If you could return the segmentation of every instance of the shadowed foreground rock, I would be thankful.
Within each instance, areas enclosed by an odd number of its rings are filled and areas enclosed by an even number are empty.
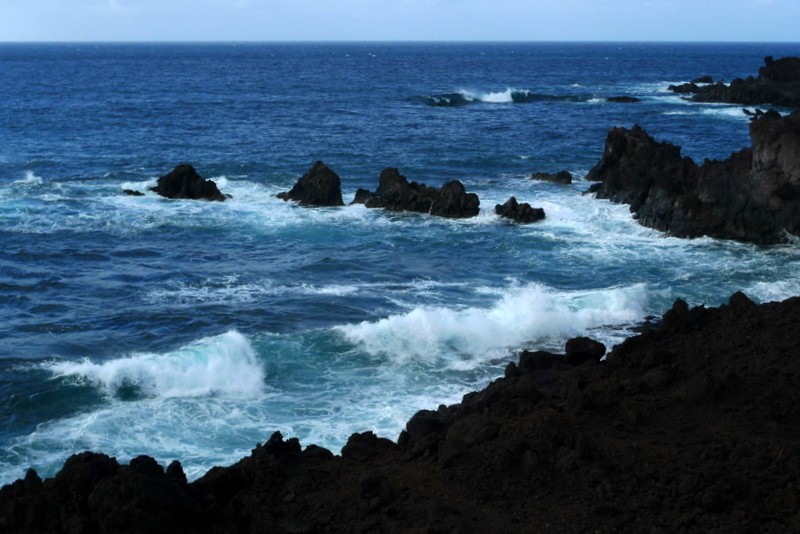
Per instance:
[[[43,481],[34,473],[0,490],[0,531],[70,533],[231,532],[590,532],[787,533],[800,531],[800,350],[800,298],[758,306],[738,292],[720,309],[691,308],[678,299],[659,325],[619,345],[601,362],[602,347],[586,338],[571,341],[567,349],[574,359],[552,353],[526,351],[484,390],[465,395],[461,404],[420,411],[409,420],[397,444],[368,432],[351,436],[340,457],[314,445],[303,449],[296,439],[285,440],[278,432],[233,466],[215,469],[188,485],[179,464],[173,463],[165,471],[150,458],[140,456],[127,467],[104,455],[89,452],[71,457],[56,478]]]
[[[800,235],[800,110],[785,118],[773,110],[754,117],[750,124],[752,147],[733,154],[724,161],[705,160],[699,167],[691,158],[681,156],[679,147],[666,143],[657,142],[637,125],[632,129],[614,128],[608,134],[602,159],[588,172],[587,179],[602,182],[589,189],[599,197],[629,204],[639,223],[682,237],[707,236],[766,244],[784,241],[786,233]]]
[[[150,189],[163,197],[175,199],[194,199],[214,201],[224,201],[227,197],[219,191],[215,182],[211,180],[206,180],[199,175],[192,165],[182,164],[177,166],[169,173],[159,178],[156,186]]]
[[[466,218],[476,216],[479,212],[480,201],[476,193],[467,193],[461,181],[453,180],[446,183],[439,190],[413,181],[409,182],[396,168],[385,168],[381,173],[377,190],[373,193],[363,189],[358,189],[353,203],[362,203],[369,208],[383,208],[390,211],[410,211],[452,218]]]
[[[736,78],[728,86],[722,82],[712,83],[712,78],[707,76],[699,78],[686,84],[668,86],[668,90],[681,94],[691,94],[691,100],[699,102],[730,103],[748,105],[770,104],[775,106],[800,107],[800,57],[787,57],[775,60],[771,57],[766,57],[764,66],[760,67],[757,79],[751,76],[745,79]],[[707,83],[710,85],[696,85],[699,83]]]
[[[340,177],[329,167],[321,161],[317,161],[296,183],[290,191],[280,193],[276,196],[286,201],[293,200],[305,205],[320,206],[343,206]]]

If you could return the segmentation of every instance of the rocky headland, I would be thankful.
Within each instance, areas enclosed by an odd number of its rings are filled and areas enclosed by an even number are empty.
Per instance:
[[[749,126],[752,146],[735,153],[724,161],[706,160],[699,166],[691,158],[682,156],[679,147],[655,140],[637,125],[631,129],[614,128],[608,133],[602,158],[588,173],[587,180],[600,182],[589,188],[597,197],[628,204],[640,223],[679,237],[707,236],[764,244],[782,242],[790,235],[800,235],[800,110],[784,117],[773,110],[753,118]]]
[[[123,465],[103,454],[86,452],[71,457],[53,479],[41,480],[35,472],[0,490],[0,531],[10,533],[299,532],[757,532],[788,533],[800,530],[800,359],[796,336],[800,325],[800,297],[758,306],[739,292],[720,308],[691,308],[678,299],[659,324],[617,346],[602,360],[603,346],[582,337],[568,343],[566,354],[524,351],[502,376],[483,390],[465,395],[460,404],[416,413],[395,442],[366,432],[352,435],[340,455],[275,434],[235,465],[215,468],[189,484],[178,461],[164,468],[145,455]]]
[[[713,78],[705,76],[696,79],[689,83],[669,86],[668,90],[681,94],[691,95],[690,99],[697,102],[730,103],[753,106],[769,104],[794,108],[800,107],[800,57],[786,57],[775,60],[771,57],[766,57],[757,77],[750,76],[745,79],[737,78],[727,85],[722,82],[713,83]]]

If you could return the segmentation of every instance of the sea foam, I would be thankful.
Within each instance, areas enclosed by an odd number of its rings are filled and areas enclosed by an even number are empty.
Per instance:
[[[419,306],[407,313],[392,316],[372,322],[335,327],[348,341],[373,356],[384,357],[401,365],[415,361],[450,360],[445,365],[457,369],[468,368],[492,358],[505,355],[508,351],[533,342],[541,343],[580,334],[591,328],[632,322],[644,316],[648,293],[646,286],[640,284],[628,287],[580,291],[560,291],[538,284],[531,284],[524,287],[509,289],[493,306],[486,308],[472,307],[461,309]]]
[[[249,397],[260,394],[264,388],[264,372],[257,360],[255,352],[246,337],[234,330],[218,336],[204,339],[173,352],[162,354],[139,354],[98,363],[87,360],[79,362],[59,362],[47,364],[51,372],[57,377],[66,377],[92,384],[110,397],[155,397],[162,398],[216,396]]]

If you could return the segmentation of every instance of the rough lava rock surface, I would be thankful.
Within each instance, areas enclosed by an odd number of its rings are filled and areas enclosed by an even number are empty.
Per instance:
[[[800,110],[785,118],[770,110],[750,122],[751,147],[733,154],[724,161],[705,160],[699,167],[691,158],[681,156],[680,147],[656,141],[637,125],[631,129],[615,128],[608,133],[602,158],[589,172],[586,179],[600,182],[589,189],[599,197],[628,204],[640,223],[680,237],[707,236],[765,244],[784,241],[786,233],[800,235]]]
[[[545,211],[541,208],[533,208],[527,203],[520,204],[513,195],[503,204],[497,204],[495,207],[496,214],[504,218],[507,218],[522,224],[527,224],[539,221],[545,218]]]
[[[199,199],[213,201],[224,201],[228,197],[220,192],[215,182],[201,177],[191,164],[179,164],[171,172],[159,178],[156,186],[150,189],[163,197],[175,199]]]
[[[343,206],[340,177],[329,167],[321,161],[317,161],[304,175],[300,177],[290,191],[280,193],[276,196],[285,201],[292,200],[304,205],[321,206]]]
[[[691,94],[691,100],[699,102],[732,103],[746,105],[771,104],[777,106],[800,107],[800,57],[786,57],[775,60],[771,57],[766,57],[764,66],[760,68],[758,77],[739,78],[732,80],[728,86],[722,82],[712,83],[711,77],[702,77],[685,84],[668,86],[668,90],[681,94]],[[707,81],[710,85],[696,85]]]
[[[720,308],[691,307],[678,299],[659,324],[617,346],[600,362],[601,347],[583,338],[571,343],[572,364],[565,355],[526,351],[483,391],[466,394],[460,404],[419,412],[409,420],[397,443],[368,432],[352,435],[339,457],[313,445],[303,449],[296,439],[285,440],[278,432],[235,465],[215,468],[189,485],[178,463],[164,470],[150,458],[138,457],[125,466],[102,454],[84,453],[71,457],[54,479],[41,480],[32,470],[21,480],[0,489],[0,531],[11,533],[135,533],[168,532],[226,533],[287,532],[485,532],[700,533],[799,532],[800,526],[800,357],[796,333],[800,330],[800,297],[758,306],[739,292]]]
[[[453,180],[446,183],[439,189],[415,182],[410,182],[395,168],[385,168],[381,173],[377,190],[373,193],[360,189],[356,194],[354,203],[362,203],[369,208],[383,208],[389,211],[410,211],[452,218],[467,218],[476,216],[479,212],[480,201],[476,193],[467,193],[461,181]]]

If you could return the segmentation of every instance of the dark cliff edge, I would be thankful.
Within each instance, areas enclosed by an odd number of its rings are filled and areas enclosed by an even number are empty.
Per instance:
[[[699,167],[690,157],[681,157],[680,148],[669,143],[657,142],[638,126],[610,129],[601,160],[588,172],[587,180],[601,182],[589,188],[597,197],[628,204],[640,223],[679,237],[707,236],[763,244],[770,244],[785,241],[788,235],[800,235],[800,109],[785,118],[774,110],[756,116],[750,123],[752,146],[733,154],[724,161],[705,160]]]
[[[797,532],[800,528],[800,359],[796,337],[800,324],[800,297],[758,306],[739,292],[720,308],[692,308],[678,299],[659,324],[617,346],[602,362],[603,347],[584,338],[571,341],[565,355],[527,351],[485,390],[465,395],[461,404],[416,413],[396,443],[368,432],[351,436],[340,457],[313,445],[303,449],[298,441],[276,434],[233,466],[214,468],[196,482],[188,483],[177,461],[165,469],[149,457],[134,458],[127,466],[99,453],[83,453],[70,458],[56,477],[42,481],[34,472],[0,490],[0,532],[126,533],[151,532],[643,532]]]

